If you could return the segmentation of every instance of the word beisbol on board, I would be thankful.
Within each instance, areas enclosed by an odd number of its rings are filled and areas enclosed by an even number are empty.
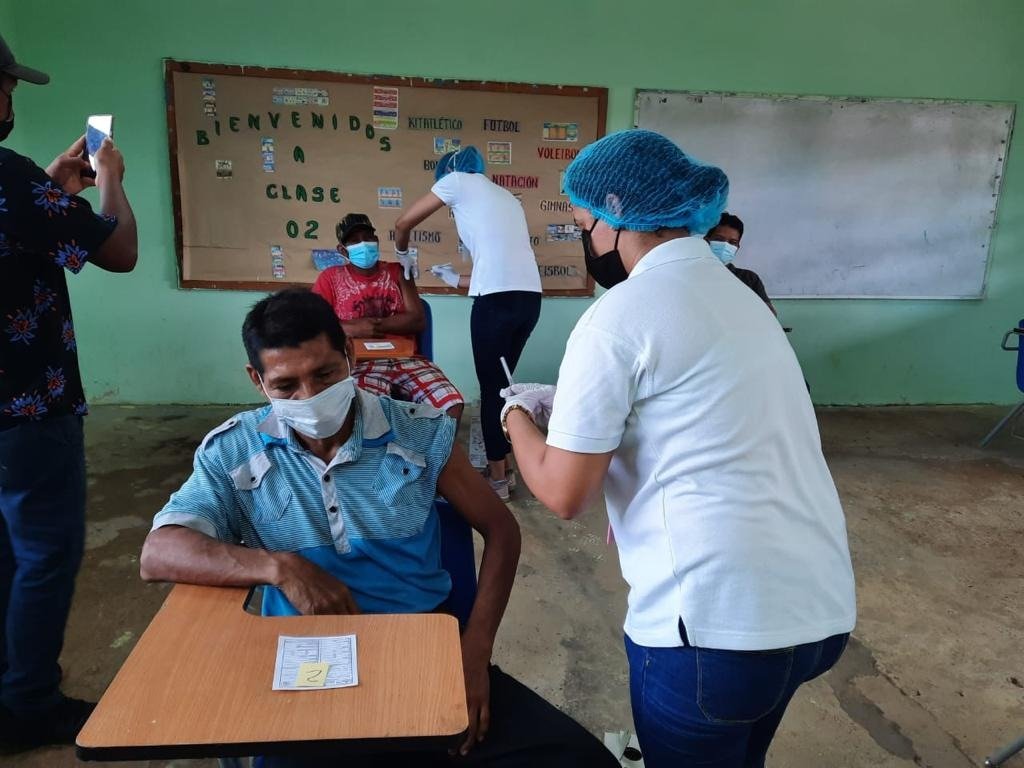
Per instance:
[[[373,125],[369,123],[364,124],[361,118],[355,115],[347,115],[347,121],[336,113],[328,114],[312,111],[308,112],[308,119],[302,120],[307,113],[296,111],[286,113],[269,111],[265,113],[247,113],[245,124],[239,116],[233,115],[227,116],[227,131],[233,133],[239,133],[244,130],[264,132],[281,128],[327,130],[357,132],[361,130],[367,139],[375,139],[376,131]],[[196,144],[200,146],[209,145],[212,140],[207,129],[196,129]],[[383,136],[378,139],[380,152],[391,152],[391,137]],[[213,132],[216,137],[222,135],[222,121],[216,118],[213,122]],[[282,118],[286,114],[287,119],[282,125]]]

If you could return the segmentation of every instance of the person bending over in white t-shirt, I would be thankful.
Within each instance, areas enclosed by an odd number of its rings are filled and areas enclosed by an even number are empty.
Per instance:
[[[461,275],[449,264],[431,271],[453,288],[467,288],[472,299],[471,336],[474,361],[481,392],[481,424],[487,457],[491,486],[502,499],[508,499],[513,474],[509,470],[510,446],[500,428],[500,411],[503,403],[499,393],[507,382],[500,360],[503,356],[512,372],[539,318],[541,302],[541,282],[522,204],[509,192],[485,177],[483,160],[477,148],[470,146],[442,157],[435,171],[436,182],[430,192],[414,202],[395,224],[396,255],[405,268],[407,277],[416,275],[419,267],[407,251],[411,230],[446,205],[452,209],[459,237],[473,259],[471,275]]]

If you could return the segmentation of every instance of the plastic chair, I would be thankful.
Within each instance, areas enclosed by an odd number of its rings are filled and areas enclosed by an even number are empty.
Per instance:
[[[1016,382],[1019,390],[1024,393],[1024,346],[1020,343],[1024,333],[1024,319],[1022,319],[1016,328],[1007,331],[1003,338],[1001,345],[1003,350],[1017,352]],[[980,447],[986,447],[1003,428],[1017,417],[1024,409],[1024,401],[1022,401],[1005,416],[988,434],[981,442]],[[1008,342],[1011,337],[1016,337],[1016,346],[1008,346]]]
[[[465,520],[445,499],[437,498],[434,504],[440,523],[441,553],[441,565],[450,574],[452,586],[447,603],[449,609],[459,622],[461,628],[465,628],[477,595],[477,576],[472,527]]]
[[[418,353],[429,360],[433,361],[433,344],[432,321],[432,312],[429,303],[421,298],[422,303],[425,316],[425,324],[423,329],[417,336],[416,341]]]

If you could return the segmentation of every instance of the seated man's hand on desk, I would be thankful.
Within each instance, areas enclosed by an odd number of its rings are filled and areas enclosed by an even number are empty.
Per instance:
[[[283,592],[296,610],[307,615],[338,615],[362,613],[346,585],[301,555],[287,552],[272,552],[219,541],[198,531],[170,524],[150,532],[144,544],[140,561],[141,577],[147,581],[163,581],[227,587],[250,587],[263,584],[275,586]]]
[[[347,586],[332,575],[300,555],[291,553],[276,553],[278,559],[280,575],[275,584],[284,594],[295,609],[304,615],[344,615],[361,613],[360,609]]]

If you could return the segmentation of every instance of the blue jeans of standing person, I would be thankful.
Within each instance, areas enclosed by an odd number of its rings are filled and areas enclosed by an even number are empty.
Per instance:
[[[61,670],[58,664],[76,576],[84,549],[86,484],[82,417],[69,415],[28,422],[0,432],[0,703],[15,713],[26,715],[52,707],[60,701]]]
[[[505,439],[500,424],[500,416],[504,401],[498,393],[509,384],[499,359],[504,356],[510,371],[514,371],[527,341],[539,318],[541,306],[541,293],[525,291],[507,291],[474,297],[471,314],[471,337],[474,362],[481,393],[481,428],[488,461],[503,461],[512,448]]]
[[[707,768],[763,768],[770,743],[798,686],[833,668],[845,648],[849,635],[843,634],[812,643],[771,651],[733,651],[686,647],[655,648],[636,645],[626,636],[625,643],[630,669],[631,700],[636,731],[646,768],[675,768],[681,766]]]

